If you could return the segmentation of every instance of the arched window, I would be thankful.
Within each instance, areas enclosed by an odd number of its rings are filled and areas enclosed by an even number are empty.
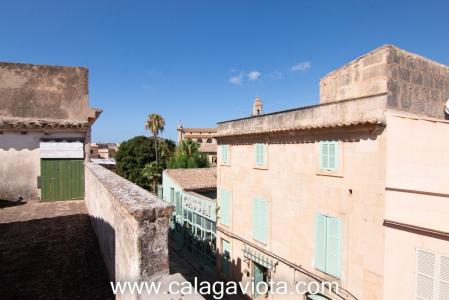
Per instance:
[[[201,138],[197,139],[198,144],[199,143],[202,143],[203,142]]]
[[[208,143],[212,143],[212,139],[210,138],[208,138],[206,142]]]

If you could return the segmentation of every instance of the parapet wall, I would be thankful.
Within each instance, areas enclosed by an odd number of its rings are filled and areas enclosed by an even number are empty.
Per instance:
[[[385,45],[350,62],[342,67],[331,72],[320,80],[320,103],[325,103],[370,97],[382,94],[388,95],[388,108],[441,119],[445,118],[444,109],[445,103],[449,97],[449,67],[426,58],[406,51],[391,45]]]
[[[95,230],[106,266],[111,279],[117,281],[145,281],[155,276],[162,275],[168,275],[168,238],[169,220],[173,207],[143,189],[99,165],[92,163],[87,163],[85,167],[85,202]]]
[[[88,69],[83,67],[70,67],[0,62],[0,101],[2,104],[0,108],[0,117],[17,118],[60,119],[65,119],[83,121],[88,121],[88,117],[95,117],[88,103]]]

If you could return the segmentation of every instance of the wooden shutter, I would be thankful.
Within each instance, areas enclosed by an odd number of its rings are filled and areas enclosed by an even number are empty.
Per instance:
[[[256,143],[254,147],[254,153],[256,164],[257,165],[263,165],[265,162],[265,144]]]
[[[435,254],[427,251],[421,250],[417,250],[416,275],[416,300],[434,300],[435,288],[435,260],[436,262]]]
[[[220,206],[220,220],[221,224],[228,226],[230,226],[230,192],[224,189],[221,189]]]
[[[258,198],[254,198],[253,201],[253,238],[261,242],[266,243],[267,241],[268,221],[267,204],[265,200]]]
[[[328,150],[329,151],[328,156],[328,169],[331,170],[336,170],[338,166],[338,142],[334,141],[328,143]]]
[[[448,299],[449,299],[449,256],[440,256],[439,265],[439,287],[438,292],[439,300]]]
[[[228,150],[229,146],[230,145],[221,145],[222,163],[226,164],[229,163],[229,152],[228,154],[229,148]]]
[[[327,226],[326,217],[322,215],[317,214],[315,218],[315,252],[314,263],[316,268],[324,272],[326,271],[326,236]]]
[[[324,170],[327,170],[328,168],[328,157],[329,151],[327,142],[321,142],[320,145],[320,168]]]
[[[327,222],[326,227],[327,225],[326,248],[326,273],[333,275],[340,278],[341,272],[341,231],[340,220],[331,217],[327,217]]]

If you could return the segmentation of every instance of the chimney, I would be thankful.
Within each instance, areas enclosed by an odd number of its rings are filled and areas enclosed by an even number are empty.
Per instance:
[[[255,116],[261,115],[263,113],[262,110],[262,103],[259,96],[256,96],[256,97],[253,104],[253,111],[252,115]]]

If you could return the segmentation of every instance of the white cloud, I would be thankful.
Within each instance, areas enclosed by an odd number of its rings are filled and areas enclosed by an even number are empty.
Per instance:
[[[273,80],[280,80],[282,77],[282,73],[279,71],[275,71],[271,73],[270,73],[269,77]]]
[[[306,61],[298,64],[294,65],[291,67],[291,71],[295,71],[293,72],[300,71],[306,71],[311,68],[311,63],[310,61]]]
[[[239,75],[230,77],[229,80],[230,83],[236,85],[240,85],[241,87],[242,83],[243,73],[242,71]]]
[[[247,75],[249,79],[249,80],[254,81],[259,79],[261,75],[261,73],[257,71],[251,71],[251,72],[247,74]]]

